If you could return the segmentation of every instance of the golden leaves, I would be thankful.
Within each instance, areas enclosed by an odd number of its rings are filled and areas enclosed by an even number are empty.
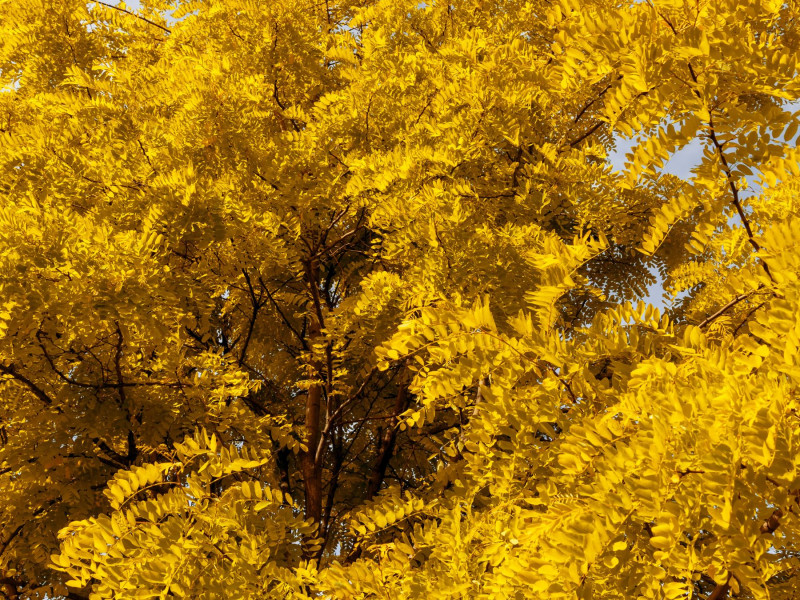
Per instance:
[[[13,0],[0,4],[0,195],[0,359],[12,367],[0,381],[0,471],[2,563],[29,579],[90,587],[93,598],[362,597],[588,598],[687,597],[713,578],[754,596],[792,572],[796,523],[787,517],[767,536],[760,525],[778,510],[787,516],[797,484],[798,279],[797,117],[782,104],[798,97],[794,7],[773,2],[649,3],[377,1],[371,4],[229,1],[180,3],[146,2],[140,10],[98,3]],[[690,177],[666,173],[675,154],[695,147],[701,145]],[[621,174],[610,163],[618,131],[637,142]],[[671,306],[656,308],[643,299],[657,280],[679,296]]]

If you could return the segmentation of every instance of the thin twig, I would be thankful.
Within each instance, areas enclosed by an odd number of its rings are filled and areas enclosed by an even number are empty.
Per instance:
[[[709,119],[707,124],[708,130],[708,136],[717,151],[721,163],[730,189],[733,197],[732,202],[744,227],[748,237],[749,242],[757,253],[761,250],[760,244],[756,240],[752,228],[740,202],[739,191],[732,176],[731,170],[728,162],[723,150],[723,145],[718,141],[709,107]],[[767,264],[760,257],[758,261],[773,284],[775,281]],[[695,72],[689,61],[688,67],[693,83],[700,85]],[[703,99],[698,89],[693,89],[694,94],[702,103]]]
[[[300,342],[304,350],[308,350],[309,349],[304,336],[295,329],[273,297],[265,283],[259,277],[259,280],[267,296],[286,325],[297,338]]]
[[[761,291],[762,287],[759,288],[738,296],[726,304],[713,314],[708,317],[698,324],[698,327],[703,328],[724,314],[728,310],[742,301],[756,293]]]
[[[92,0],[96,3],[129,15],[141,20],[170,34],[171,30],[140,15],[118,6],[108,4],[99,0]]]

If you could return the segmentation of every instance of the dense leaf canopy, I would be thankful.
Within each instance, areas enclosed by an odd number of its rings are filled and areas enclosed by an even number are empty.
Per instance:
[[[85,0],[0,0],[0,598],[368,599],[648,599],[797,598],[800,577],[800,163],[796,143],[800,118],[800,7],[795,0],[324,0],[143,0],[140,6]],[[687,180],[666,172],[665,162],[691,143],[703,152]],[[620,144],[633,144],[622,170],[608,159]],[[658,286],[665,290],[666,310],[644,303]]]

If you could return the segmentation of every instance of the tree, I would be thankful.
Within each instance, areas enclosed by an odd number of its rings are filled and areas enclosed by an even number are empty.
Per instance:
[[[800,364],[800,249],[798,126],[800,37],[797,3],[755,0],[609,2],[487,0],[332,0],[321,3],[231,0],[142,1],[139,8],[97,1],[4,0],[0,5],[0,585],[4,598],[795,598],[800,566]],[[664,162],[695,139],[704,153],[688,181],[664,172]],[[658,281],[674,300],[664,312],[642,301]],[[608,156],[623,140],[635,140],[624,171],[614,170]]]

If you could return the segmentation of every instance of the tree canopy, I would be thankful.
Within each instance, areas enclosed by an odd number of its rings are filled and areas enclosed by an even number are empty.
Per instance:
[[[800,159],[796,146],[800,117],[800,7],[795,0],[312,0],[144,0],[136,8],[110,1],[0,0],[0,598],[15,599],[633,599],[797,599],[800,582]],[[689,143],[702,145],[702,157],[686,180],[665,170],[666,162]],[[609,160],[618,145],[633,143],[623,170]],[[646,302],[655,285],[669,301],[659,310]]]

